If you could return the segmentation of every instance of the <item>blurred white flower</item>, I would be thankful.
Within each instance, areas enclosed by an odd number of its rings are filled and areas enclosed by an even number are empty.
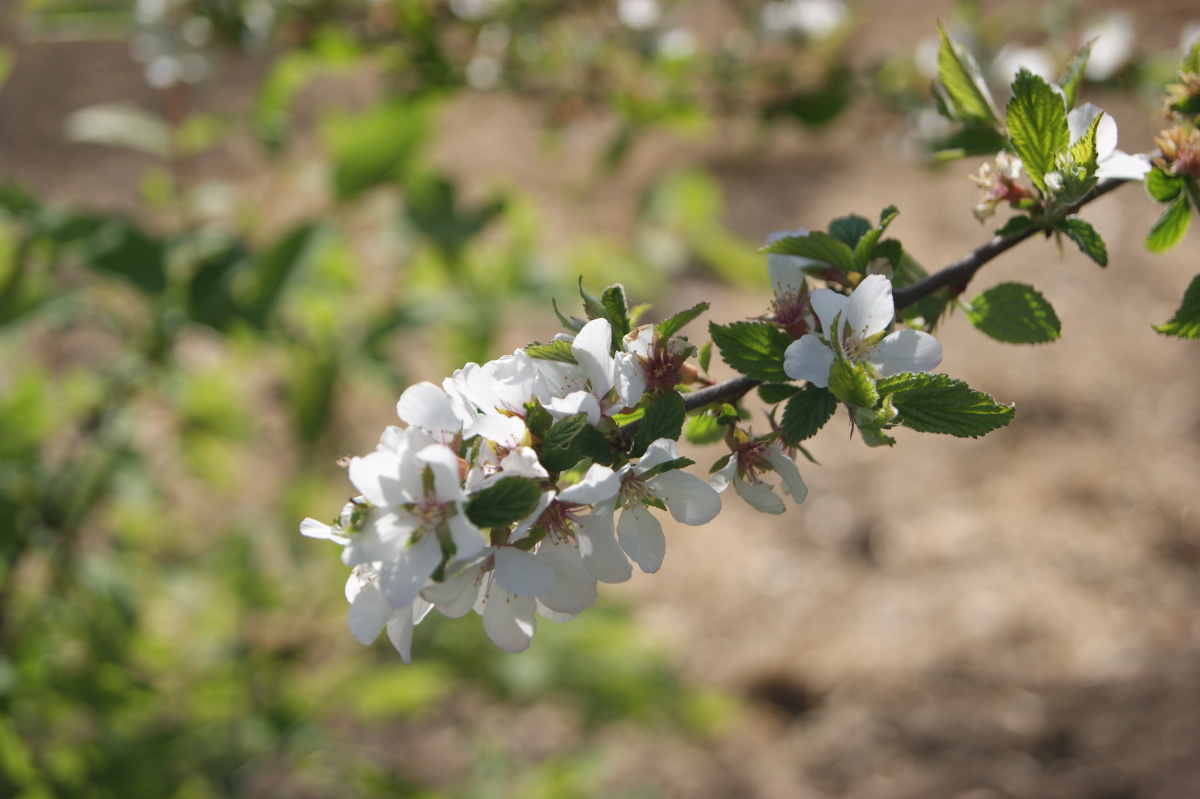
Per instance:
[[[1019,70],[1023,67],[1049,82],[1056,79],[1056,68],[1053,58],[1043,47],[1024,47],[1005,45],[995,56],[990,67],[991,78],[997,83],[1007,87],[1011,84]]]
[[[1151,167],[1148,157],[1142,154],[1130,155],[1116,148],[1118,139],[1117,126],[1113,118],[1091,103],[1087,103],[1068,113],[1068,124],[1072,144],[1080,139],[1087,131],[1097,116],[1104,114],[1098,125],[1096,136],[1097,159],[1099,166],[1096,176],[1102,179],[1109,178],[1131,180],[1142,180]]]
[[[1084,41],[1095,40],[1084,72],[1086,78],[1097,81],[1102,81],[1113,77],[1129,64],[1135,50],[1135,31],[1133,15],[1128,12],[1112,12],[1089,25],[1083,34]]]
[[[765,29],[774,33],[785,33],[793,31],[815,38],[826,38],[834,33],[849,21],[850,11],[847,5],[841,0],[783,0],[765,5],[761,13],[762,24]]]
[[[662,10],[657,0],[619,0],[617,10],[618,17],[622,24],[634,30],[644,30],[652,28],[658,24],[662,16]]]

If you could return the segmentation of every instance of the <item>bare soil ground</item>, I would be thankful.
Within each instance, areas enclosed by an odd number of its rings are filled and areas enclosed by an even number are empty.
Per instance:
[[[1108,240],[1112,265],[1102,271],[1069,246],[1061,259],[1052,243],[1033,240],[983,270],[971,291],[1008,279],[1035,284],[1053,302],[1063,322],[1063,340],[1050,346],[1017,348],[992,343],[956,315],[938,333],[946,352],[942,369],[1018,407],[1014,424],[978,442],[902,433],[894,450],[868,450],[836,421],[811,446],[821,465],[803,467],[812,498],[774,519],[755,514],[730,497],[718,524],[668,530],[670,548],[662,571],[607,591],[636,601],[642,622],[681,653],[688,675],[747,697],[749,710],[711,741],[697,742],[634,729],[615,730],[601,745],[612,764],[611,791],[648,784],[663,797],[855,797],[865,799],[1180,799],[1200,792],[1200,348],[1156,335],[1149,325],[1167,320],[1200,262],[1195,231],[1167,257],[1149,257],[1140,244],[1156,209],[1134,185],[1097,202],[1084,212]],[[706,144],[658,138],[643,143],[615,179],[578,200],[561,200],[574,179],[569,166],[594,153],[601,131],[585,121],[553,159],[537,153],[537,114],[508,99],[483,98],[452,110],[440,156],[457,169],[504,175],[560,208],[564,236],[592,228],[619,234],[640,191],[670,167],[698,163],[714,169],[725,185],[728,223],[751,241],[798,224],[817,228],[850,211],[870,216],[894,202],[902,213],[892,231],[929,270],[955,259],[990,235],[970,216],[976,193],[963,163],[928,173],[889,150],[890,121],[866,112],[825,134],[778,131],[764,147],[751,148],[737,129]],[[44,45],[23,51],[17,74],[0,99],[0,175],[16,176],[59,198],[133,208],[132,160],[96,148],[69,148],[57,139],[64,112],[138,89],[138,76],[111,45]],[[949,4],[923,2],[861,3],[870,16],[858,39],[864,59],[904,47],[929,34]],[[521,731],[561,727],[565,746],[573,723],[548,706],[502,720],[466,698],[423,727],[396,733],[402,739],[466,740],[466,726]],[[1197,13],[1189,2],[1145,2],[1134,9],[1147,47],[1173,46],[1180,24]],[[1127,149],[1147,149],[1157,121],[1137,100],[1115,95],[1088,98],[1115,113]],[[695,280],[683,287],[679,306],[704,297],[722,321],[756,315],[765,301]],[[95,76],[97,57],[111,67],[103,80]],[[417,769],[424,756],[416,747],[406,758]],[[484,138],[468,121],[486,119]]]

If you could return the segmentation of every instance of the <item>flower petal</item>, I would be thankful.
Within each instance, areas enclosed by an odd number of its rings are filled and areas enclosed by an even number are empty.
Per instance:
[[[1100,163],[1096,176],[1101,179],[1143,180],[1152,167],[1147,154],[1137,154],[1131,155],[1117,149]]]
[[[410,425],[421,428],[430,433],[439,442],[446,443],[462,430],[462,421],[454,411],[454,405],[450,397],[441,387],[429,382],[422,382],[410,386],[403,392],[397,404],[397,413],[400,419]]]
[[[394,612],[386,625],[387,634],[393,646],[400,655],[403,662],[407,664],[411,662],[411,645],[413,626],[424,617],[432,606],[428,603],[418,598],[412,608]]]
[[[564,489],[559,495],[560,500],[568,503],[588,505],[615,497],[620,490],[621,480],[620,475],[609,467],[599,464],[593,464],[579,482]]]
[[[893,333],[884,338],[874,349],[869,358],[872,363],[876,364],[885,377],[902,372],[926,372],[936,367],[942,359],[942,347],[932,335],[911,329],[904,329]]]
[[[597,597],[597,580],[586,571],[578,549],[574,545],[555,536],[549,536],[539,545],[536,556],[553,570],[555,577],[554,587],[538,596],[539,604],[555,612],[574,615],[593,605]]]
[[[666,543],[661,524],[645,507],[636,506],[622,511],[617,527],[617,538],[623,550],[645,573],[654,573],[660,568],[665,555]]]
[[[479,581],[481,573],[481,567],[477,565],[468,568],[440,582],[430,582],[421,590],[421,596],[436,607],[444,615],[450,618],[459,618],[471,610],[479,595]]]
[[[713,473],[709,480],[709,484],[716,492],[721,493],[727,489],[732,482],[736,479],[738,463],[737,457],[733,455],[728,456],[726,465]]]
[[[400,550],[390,561],[384,561],[380,568],[380,587],[389,603],[398,608],[410,605],[417,597],[420,591],[426,584],[431,574],[441,561],[442,552],[436,535],[426,534],[419,537]]]
[[[536,628],[535,601],[532,596],[514,596],[505,591],[499,586],[493,583],[484,598],[483,615],[484,627],[490,639],[498,646],[507,651],[515,653],[528,649]]]
[[[354,598],[348,617],[348,626],[352,634],[361,644],[369,645],[376,639],[395,609],[388,603],[379,589],[378,584],[373,582],[362,587]]]
[[[525,596],[538,596],[548,591],[555,585],[555,572],[546,564],[538,560],[534,555],[511,546],[505,546],[497,549],[494,554],[495,564],[495,582],[510,594]]]
[[[835,318],[839,314],[843,314],[849,302],[849,298],[830,289],[818,289],[810,293],[810,300],[813,309],[821,323],[821,330],[828,338]]]
[[[783,366],[784,371],[791,379],[804,380],[816,386],[823,388],[828,386],[829,373],[835,358],[833,350],[814,334],[806,334],[799,339],[791,343],[785,351]]]
[[[752,483],[745,481],[735,481],[735,489],[738,495],[759,512],[776,515],[786,512],[786,505],[782,498],[778,496],[770,485],[762,482]]]
[[[673,470],[659,474],[650,481],[654,493],[665,502],[673,518],[681,523],[693,526],[707,524],[721,511],[721,500],[719,495],[708,483],[697,476],[680,470]]]
[[[881,332],[893,321],[895,315],[891,281],[883,275],[869,275],[859,285],[850,296],[845,314],[845,319],[854,333],[865,338]]]
[[[577,334],[571,347],[573,356],[592,382],[592,393],[598,396],[604,396],[614,385],[614,360],[611,353],[612,331],[610,323],[604,318],[591,320]]]
[[[795,461],[784,453],[777,444],[767,449],[766,458],[781,479],[781,488],[783,492],[791,496],[796,503],[802,503],[806,498],[808,491]]]
[[[588,573],[598,580],[608,583],[619,583],[628,580],[632,575],[632,568],[617,541],[614,528],[614,506],[609,502],[594,507],[591,513],[581,519],[575,531],[582,561]]]
[[[447,518],[447,526],[456,549],[455,556],[455,561],[462,561],[476,556],[486,545],[487,541],[481,530],[468,519],[461,504],[458,504],[458,513]]]

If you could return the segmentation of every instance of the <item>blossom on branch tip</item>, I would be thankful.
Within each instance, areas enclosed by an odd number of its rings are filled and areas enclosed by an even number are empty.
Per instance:
[[[807,488],[793,459],[788,456],[777,443],[772,443],[767,439],[750,437],[742,434],[743,441],[736,445],[723,466],[714,473],[708,484],[721,493],[732,484],[740,497],[757,510],[771,514],[782,514],[787,508],[782,498],[774,493],[775,487],[761,478],[765,472],[775,472],[781,479],[779,487],[781,493],[792,497],[797,504],[802,503],[807,495]]]
[[[1096,177],[1102,179],[1143,180],[1150,167],[1148,156],[1140,154],[1131,155],[1117,149],[1118,134],[1115,120],[1092,103],[1086,103],[1069,112],[1067,119],[1072,146],[1088,132],[1096,117],[1103,115],[1098,124],[1096,134],[1096,154],[1098,165]]]
[[[774,291],[769,319],[778,324],[796,340],[816,327],[816,319],[812,310],[807,280],[807,270],[813,267],[823,267],[819,262],[805,257],[775,253],[768,253],[767,260],[769,277]],[[788,237],[802,237],[808,235],[808,231],[802,227],[792,231],[777,231],[767,237],[767,245]]]
[[[828,387],[830,370],[836,357],[834,346],[849,360],[868,364],[886,376],[902,372],[924,372],[934,368],[941,362],[941,345],[930,335],[921,331],[906,329],[882,336],[895,317],[891,282],[883,275],[868,275],[848,297],[829,289],[820,289],[812,293],[813,306],[821,323],[822,335],[807,334],[787,347],[784,358],[784,372],[792,379],[805,380],[819,387]]]

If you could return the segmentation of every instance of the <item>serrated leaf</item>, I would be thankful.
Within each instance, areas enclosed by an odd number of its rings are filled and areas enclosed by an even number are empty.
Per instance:
[[[1200,338],[1200,274],[1192,280],[1184,294],[1181,304],[1171,319],[1165,324],[1153,327],[1156,331],[1162,334],[1179,338],[1194,340]]]
[[[1155,202],[1164,203],[1172,201],[1184,190],[1187,178],[1183,176],[1169,175],[1159,167],[1155,166],[1145,176],[1145,187],[1148,194]]]
[[[533,435],[539,438],[543,437],[556,420],[550,412],[537,402],[529,402],[524,405],[526,411],[525,420],[526,426]]]
[[[968,50],[954,41],[939,22],[938,27],[940,42],[938,57],[938,79],[944,91],[944,97],[955,120],[962,122],[975,122],[991,127],[999,127],[998,115],[980,69]]]
[[[865,364],[852,361],[844,357],[836,357],[830,369],[828,390],[840,401],[853,407],[874,408],[879,400],[874,380]]]
[[[532,358],[573,364],[577,363],[572,351],[572,342],[558,339],[547,343],[534,343],[525,348],[526,354]]]
[[[839,401],[830,390],[809,385],[793,395],[785,406],[782,418],[782,435],[785,442],[790,445],[794,445],[813,436],[826,424],[836,411]]]
[[[593,426],[587,426],[580,433],[575,442],[581,458],[587,458],[596,463],[611,466],[615,466],[619,458],[618,454],[605,438],[603,434]]]
[[[1058,84],[1063,90],[1065,97],[1065,107],[1074,108],[1076,95],[1085,73],[1085,69],[1093,45],[1096,40],[1093,38],[1083,45],[1072,58],[1058,82]]]
[[[593,320],[601,318],[607,318],[606,313],[606,309],[600,299],[592,295],[585,290],[582,275],[578,280],[578,288],[579,294],[583,302],[585,314],[588,320]]]
[[[706,302],[701,302],[689,309],[677,313],[656,325],[656,330],[661,338],[667,338],[674,335],[687,324],[697,318],[709,309],[710,305]]]
[[[1078,245],[1081,251],[1095,262],[1102,267],[1107,266],[1108,262],[1108,256],[1105,244],[1099,233],[1088,222],[1077,216],[1067,216],[1055,228],[1065,234]]]
[[[972,300],[966,313],[971,324],[990,337],[1006,343],[1044,343],[1057,339],[1061,331],[1061,324],[1053,308],[1043,295],[1031,286],[1017,283],[1004,283],[985,291]]]
[[[1015,414],[1015,408],[997,403],[991,396],[970,388],[966,383],[943,374],[913,373],[901,373],[877,381],[877,388],[881,395],[889,397],[898,412],[897,422],[917,431],[976,438],[1008,424]]]
[[[829,235],[853,249],[865,233],[873,227],[870,221],[858,215],[850,215],[833,220],[829,225]]]
[[[769,404],[776,404],[788,399],[801,389],[797,386],[792,384],[770,383],[766,383],[758,386],[757,390],[760,397],[763,401]]]
[[[733,369],[753,379],[769,382],[788,382],[792,379],[783,371],[783,359],[785,351],[792,341],[789,335],[775,326],[756,322],[738,321],[725,326],[710,322],[709,330],[715,344],[719,348],[722,359]]]
[[[606,288],[601,297],[601,302],[606,311],[606,317],[611,324],[614,348],[620,349],[622,339],[632,328],[628,314],[628,306],[623,287],[618,284]]]
[[[762,252],[802,256],[837,267],[846,271],[854,271],[856,267],[853,250],[843,242],[824,232],[815,231],[805,236],[790,236],[778,240],[760,250]]]
[[[1177,244],[1185,235],[1190,222],[1191,209],[1186,193],[1179,195],[1167,208],[1151,228],[1145,241],[1146,250],[1158,253],[1164,252]]]
[[[694,460],[685,457],[681,457],[658,464],[639,475],[639,479],[645,481],[665,472],[683,469],[695,464]]]
[[[974,156],[991,156],[1008,146],[1008,139],[994,128],[967,127],[931,144],[932,157],[934,161],[941,162]]]
[[[575,318],[567,318],[560,310],[555,299],[552,298],[552,307],[556,316],[563,327],[572,333],[578,333],[586,323],[582,320]]]
[[[571,468],[577,464],[581,456],[575,441],[588,426],[586,413],[577,413],[558,420],[545,432],[537,449],[539,461],[549,472],[561,472]]]
[[[1062,97],[1043,79],[1022,67],[1013,82],[1013,95],[1007,106],[1007,126],[1011,143],[1034,184],[1044,193],[1048,193],[1044,176],[1055,169],[1056,156],[1070,144],[1070,135]]]
[[[1018,235],[1027,231],[1036,226],[1030,217],[1021,215],[1022,216],[1015,216],[1007,220],[1003,226],[995,231],[995,235],[1005,237]]]
[[[639,457],[644,454],[648,446],[656,440],[662,438],[678,440],[681,434],[686,414],[686,408],[682,396],[674,391],[669,391],[656,396],[648,406],[635,434],[633,445],[630,451],[630,456]]]
[[[1096,141],[1099,124],[1105,115],[1102,111],[1094,117],[1087,131],[1076,141],[1069,146],[1068,155],[1072,162],[1085,168],[1088,180],[1095,176],[1098,166]]]
[[[537,505],[541,494],[541,488],[531,480],[520,477],[505,477],[474,495],[466,504],[465,511],[469,520],[478,527],[483,529],[508,527],[531,513]]]
[[[854,252],[854,258],[857,269],[865,272],[869,264],[875,246],[889,225],[898,215],[898,209],[893,205],[883,209],[879,225],[866,232],[856,245]]]

